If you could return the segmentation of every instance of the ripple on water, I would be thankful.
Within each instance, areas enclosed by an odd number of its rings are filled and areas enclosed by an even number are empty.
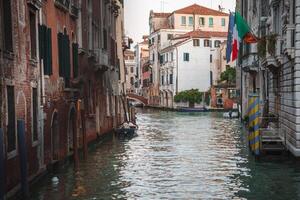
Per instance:
[[[33,193],[32,199],[48,200],[57,199],[191,199],[278,199],[283,196],[283,199],[298,199],[300,192],[300,170],[292,162],[270,162],[256,161],[249,155],[245,135],[240,129],[239,121],[223,119],[221,114],[211,113],[191,114],[151,111],[143,111],[138,114],[139,136],[129,141],[123,141],[113,140],[105,142],[94,151],[90,153],[87,161],[81,163],[79,173],[74,173],[71,167],[62,169],[56,175],[60,180],[57,185],[51,185],[51,176],[37,187]]]

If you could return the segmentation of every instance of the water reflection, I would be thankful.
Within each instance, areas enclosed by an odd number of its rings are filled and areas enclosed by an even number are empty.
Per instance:
[[[60,181],[54,185],[50,179],[55,175],[49,175],[33,192],[32,199],[44,200],[61,199],[184,199],[299,199],[300,166],[292,159],[261,160],[257,161],[249,154],[245,136],[238,121],[234,120],[223,119],[222,114],[214,113],[191,114],[153,111],[149,110],[141,110],[138,115],[139,131],[139,136],[128,141],[121,141],[115,138],[104,142],[89,154],[88,160],[80,163],[80,168],[79,172],[74,172],[71,166],[60,170],[56,175]]]

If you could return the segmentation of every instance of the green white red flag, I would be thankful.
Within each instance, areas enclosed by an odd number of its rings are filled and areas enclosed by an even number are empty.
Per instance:
[[[252,43],[256,43],[258,40],[257,38],[251,31],[248,24],[247,23],[240,14],[239,12],[235,12],[235,17],[233,29],[233,30],[229,32],[232,33],[232,36],[227,35],[229,36],[227,37],[232,37],[232,52],[228,52],[228,54],[231,53],[232,57],[232,61],[236,60],[238,56],[238,54],[240,43],[241,42],[243,41],[248,44]]]

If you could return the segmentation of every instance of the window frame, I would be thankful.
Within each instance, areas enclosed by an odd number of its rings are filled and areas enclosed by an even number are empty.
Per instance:
[[[39,108],[38,101],[38,91],[37,87],[32,87],[31,90],[31,117],[32,121],[31,126],[31,132],[32,146],[36,146],[38,144],[39,138],[39,125],[38,123],[39,119],[38,114],[39,116],[38,110],[39,112],[38,106]],[[35,108],[34,101],[34,90],[36,90],[36,106]],[[35,125],[34,122],[34,109],[36,112],[36,123]],[[36,129],[36,140],[34,136],[34,135],[35,127]],[[35,126],[36,124],[36,127]]]
[[[214,47],[219,48],[221,44],[221,41],[219,40],[215,40],[214,43]],[[218,45],[217,46],[217,44],[218,44]]]
[[[184,52],[183,55],[183,61],[185,62],[189,62],[190,61],[189,54],[190,53]]]
[[[14,117],[14,134],[15,136],[14,141],[15,139],[14,149],[10,151],[9,152],[8,145],[8,137],[6,137],[7,147],[6,146],[7,152],[7,159],[11,159],[17,156],[18,154],[17,136],[17,128],[16,111],[16,104],[15,99],[16,101],[15,90],[15,86],[11,84],[7,84],[6,87],[6,99],[7,107],[6,105],[7,120],[6,129],[7,127],[6,134],[6,135],[10,134],[8,133],[9,119],[9,113],[10,113],[8,109],[9,105],[8,107],[8,89],[10,86],[13,90],[13,99]]]
[[[200,47],[200,39],[193,39],[193,46],[196,47]]]
[[[36,60],[37,58],[37,39],[38,38],[37,33],[37,15],[35,10],[29,9],[28,14],[29,12],[29,24],[30,46],[30,58]]]
[[[193,26],[194,24],[194,18],[191,16],[189,16],[188,19],[188,24],[189,26]]]
[[[204,47],[210,47],[210,40],[209,39],[205,39],[204,42]]]
[[[209,27],[213,27],[214,25],[214,18],[213,17],[209,17]]]
[[[201,26],[205,26],[205,17],[199,17],[199,25]],[[203,19],[203,23],[201,23],[202,21]]]
[[[186,16],[181,16],[181,24],[182,26],[186,26]]]
[[[225,18],[221,18],[221,26],[224,27],[226,26],[226,19]]]
[[[0,3],[0,8],[1,12],[0,14],[1,16],[0,21],[1,19],[0,25],[1,25],[0,29],[2,34],[2,40],[0,48],[1,49],[3,48],[4,51],[12,53],[14,52],[14,44],[13,31],[14,33],[12,14],[12,0],[8,0],[6,1],[2,1],[2,3]],[[8,3],[7,5],[3,2],[7,2]],[[5,22],[9,22],[9,21],[11,22],[7,24]],[[9,9],[9,10],[7,9],[8,7]],[[7,27],[6,25],[7,25],[9,26]]]

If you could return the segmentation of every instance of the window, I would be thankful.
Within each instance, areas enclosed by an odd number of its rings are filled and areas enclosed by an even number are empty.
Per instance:
[[[168,40],[171,40],[173,38],[173,34],[168,34],[167,36]]]
[[[160,34],[159,36],[158,34],[158,42],[160,42],[161,38]]]
[[[131,76],[130,81],[130,82],[133,87],[134,83],[134,78],[132,77]]]
[[[198,39],[193,39],[193,46],[200,46],[200,40]]]
[[[170,81],[169,79],[171,85],[172,83],[173,85],[173,74],[170,74],[170,79],[169,77]]]
[[[153,63],[155,60],[155,55],[156,54],[152,53],[152,59]]]
[[[161,84],[164,85],[164,75],[162,75],[161,78]]]
[[[32,126],[32,139],[33,141],[37,141],[38,139],[38,99],[37,88],[32,88],[32,122],[33,120],[32,124],[33,128]]]
[[[186,18],[187,17],[183,16],[181,18],[181,25],[186,25]]]
[[[65,82],[65,87],[69,87],[70,73],[70,45],[69,36],[65,33],[58,33],[57,38],[58,36],[58,45],[59,63],[59,76],[64,78]]]
[[[12,52],[13,50],[12,30],[12,25],[11,8],[11,0],[5,0],[0,2],[3,2],[3,12],[1,10],[0,15],[2,12],[3,14],[0,18],[0,20],[2,16],[3,20],[3,27],[1,27],[1,30],[5,30],[3,32],[4,36],[3,40],[4,42],[3,44],[4,50]]]
[[[36,17],[35,13],[30,11],[29,13],[30,29],[30,42],[31,54],[31,58],[36,59],[37,54],[37,50],[36,45],[37,47],[36,40]]]
[[[215,40],[214,45],[216,47],[220,47],[221,41],[217,40]]]
[[[170,61],[169,60],[169,55],[170,54],[166,53],[166,62]]]
[[[292,15],[291,20],[291,24],[295,24],[296,18],[296,0],[292,0],[291,7],[291,11]]]
[[[185,61],[189,61],[189,53],[184,53],[184,55],[182,56],[184,56],[183,60]]]
[[[204,40],[204,47],[210,47],[210,40]]]
[[[16,134],[15,109],[15,103],[14,90],[14,86],[7,86],[7,116],[8,120],[7,131],[7,151],[10,152],[16,150]]]
[[[210,63],[212,63],[213,58],[211,53],[210,55]]]
[[[275,33],[278,33],[279,35],[280,27],[280,18],[279,5],[275,6],[274,5],[274,10],[273,21],[273,25]]]
[[[226,26],[226,22],[225,18],[222,18],[221,21],[221,26]]]
[[[132,73],[134,72],[134,68],[132,66],[130,69],[131,74]]]
[[[73,63],[73,76],[75,79],[78,75],[78,45],[77,43],[73,43],[72,46]]]
[[[213,25],[213,18],[211,16],[209,19],[209,26],[212,27]]]
[[[175,60],[174,59],[174,56],[172,51],[171,53],[171,61]]]
[[[103,49],[106,50],[107,50],[108,44],[108,39],[107,36],[108,38],[107,31],[104,27],[103,30]]]
[[[163,55],[160,55],[160,64],[163,64],[164,60]]]
[[[189,24],[191,27],[194,23],[193,17],[189,17]]]
[[[38,32],[39,30],[39,55],[40,59],[43,59],[44,69],[44,75],[52,75],[52,44],[51,29],[46,27],[45,25],[39,25]]]
[[[200,26],[204,26],[205,24],[205,18],[204,17],[200,17],[199,20],[199,24]]]
[[[213,83],[213,73],[214,72],[210,71],[210,84],[212,87]]]
[[[154,44],[155,40],[154,36],[152,39],[152,44]]]

